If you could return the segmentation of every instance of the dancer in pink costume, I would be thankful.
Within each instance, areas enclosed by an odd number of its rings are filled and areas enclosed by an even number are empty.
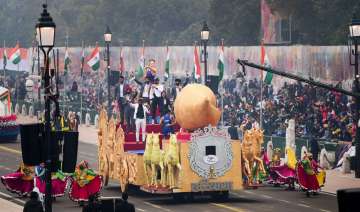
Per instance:
[[[315,175],[319,172],[315,169],[317,169],[317,164],[315,168],[313,163],[312,165],[312,157],[311,153],[308,153],[303,159],[302,161],[297,164],[296,170],[298,182],[301,188],[305,191],[306,191],[306,195],[309,197],[311,191],[315,196],[320,189],[319,180],[318,182],[317,175]]]
[[[16,172],[7,174],[8,175],[1,176],[1,181],[4,185],[7,190],[13,193],[15,193],[21,196],[27,196],[33,190],[34,186],[33,179],[34,175],[34,171],[33,167],[29,166],[24,165],[26,164],[21,163],[21,164],[17,171]]]
[[[67,177],[59,170],[58,172],[54,173],[52,173],[51,181],[52,185],[51,194],[52,192],[52,197],[59,197],[64,196],[66,187]],[[44,196],[46,188],[45,175],[45,170],[44,168],[41,164],[40,166],[36,166],[35,171],[36,176],[35,179],[35,185],[38,189],[40,194]]]
[[[79,203],[81,206],[84,202],[88,202],[89,196],[93,195],[97,195],[100,193],[102,186],[102,181],[100,176],[96,174],[93,170],[89,168],[88,163],[89,162],[83,161],[78,164],[74,173],[71,177],[70,179],[71,181],[71,185],[69,195],[70,199],[74,201]]]

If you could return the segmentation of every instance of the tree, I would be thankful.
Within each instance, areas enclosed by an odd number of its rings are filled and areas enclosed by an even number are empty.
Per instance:
[[[212,27],[212,36],[216,40],[225,39],[227,45],[250,45],[259,44],[260,19],[260,0],[250,0],[252,1],[244,0],[212,0],[210,7],[209,15],[210,23],[210,27]]]

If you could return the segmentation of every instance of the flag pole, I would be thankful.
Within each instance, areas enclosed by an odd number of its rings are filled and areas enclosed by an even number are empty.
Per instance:
[[[119,66],[120,71],[120,75],[124,76],[125,74],[122,72],[124,71],[123,68],[123,60],[122,56],[123,46],[123,41],[120,41],[120,68]]]
[[[6,62],[7,58],[4,58],[8,56],[5,55],[6,49],[6,44],[4,39],[3,44],[3,48],[4,48],[3,52],[4,56],[3,54],[4,59],[3,62],[4,78],[4,85],[5,87],[6,77]]]
[[[263,97],[263,70],[261,70],[260,75],[260,88],[261,86],[260,91],[260,115],[259,120],[260,118],[260,124],[259,122],[260,129],[263,129],[263,107],[262,109],[263,103],[262,105]],[[262,49],[264,45],[264,41],[262,38],[261,43],[261,49]],[[261,57],[261,63],[263,63],[264,63],[263,59]],[[265,57],[265,55],[262,55],[262,57]],[[265,64],[261,64],[263,65]],[[262,53],[262,50],[261,51]]]
[[[146,72],[145,67],[146,63],[144,62],[146,61],[145,56],[145,40],[142,40],[142,47],[143,61],[144,72]]]
[[[197,75],[195,67],[193,73],[194,78],[194,82],[197,83],[198,83],[198,80],[196,78],[196,73]],[[197,41],[194,41],[194,47],[196,50],[197,46]],[[196,62],[194,59],[194,67]],[[194,58],[196,57],[194,56],[193,56]],[[201,74],[200,77],[201,79]]]
[[[15,80],[15,84],[16,96],[16,103],[18,103],[18,91],[17,86],[19,85],[17,85]],[[19,73],[19,67],[20,63],[21,62],[17,63],[17,76]],[[21,57],[21,48],[20,50],[20,59]],[[17,43],[18,45],[18,40]]]
[[[66,93],[67,77],[64,73],[64,93],[65,95],[62,95],[65,97],[62,99],[66,100],[65,99]],[[67,51],[68,44],[68,40],[69,36],[68,37],[68,33],[67,31],[65,38],[66,38],[65,43],[65,51]],[[64,115],[67,108],[67,112],[68,110],[69,109],[66,101],[65,100],[64,103],[63,105]],[[66,55],[66,52],[65,53]],[[65,64],[65,61],[64,62]]]
[[[101,80],[99,80],[98,87],[98,99],[97,104],[99,108],[100,102],[100,92],[102,92],[101,84]],[[99,71],[100,67],[97,72],[98,72],[98,79],[100,79],[100,69]],[[95,49],[98,45],[98,42],[96,42],[96,44]],[[102,103],[101,106],[103,105]],[[101,62],[100,63],[101,65]]]
[[[82,50],[81,55],[82,53],[81,58],[81,68],[80,72],[81,70],[80,77],[80,112],[82,116],[83,106],[83,72],[84,60],[83,56],[84,50],[84,42],[82,39]]]
[[[168,40],[166,40],[166,55],[165,66],[165,70],[166,72],[166,68],[167,58],[168,60],[167,56],[169,52]],[[169,87],[171,86],[171,82],[170,73],[164,73],[164,77],[166,74],[168,75],[166,81],[167,79],[167,86]]]
[[[224,100],[223,102],[225,92],[224,90],[221,94],[221,105],[223,114],[221,115],[221,119],[222,127],[224,127],[224,111],[223,113],[224,109]],[[222,51],[224,44],[224,40],[222,37],[221,42],[221,51]],[[222,85],[223,88],[220,89],[225,90],[224,87],[223,82]],[[224,73],[223,74],[224,76]]]

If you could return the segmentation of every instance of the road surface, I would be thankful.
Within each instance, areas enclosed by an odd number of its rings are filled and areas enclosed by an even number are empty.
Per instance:
[[[189,211],[204,212],[216,211],[223,212],[281,212],[328,212],[337,211],[337,201],[336,196],[322,193],[316,196],[307,197],[303,192],[297,191],[285,191],[283,187],[264,186],[256,190],[247,190],[231,192],[228,200],[223,201],[211,199],[209,196],[196,196],[192,199],[186,199],[181,201],[175,200],[170,196],[164,195],[153,195],[142,192],[135,188],[130,188],[129,193],[129,201],[135,205],[137,211],[144,212],[191,212]],[[0,175],[15,171],[21,161],[21,151],[20,142],[0,142]],[[97,147],[96,145],[79,142],[78,161],[86,159],[92,168],[97,169]],[[69,199],[67,195],[56,200],[53,205],[53,211],[57,212],[68,211],[72,212],[81,211],[80,207]],[[103,189],[101,196],[108,197],[115,197],[119,198],[121,195],[118,183],[114,182],[110,182],[108,186]],[[19,197],[6,191],[2,183],[0,186],[0,198],[7,199],[21,205],[27,200]]]

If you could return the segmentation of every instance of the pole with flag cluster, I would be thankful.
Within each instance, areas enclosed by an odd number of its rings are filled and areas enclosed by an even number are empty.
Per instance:
[[[9,61],[15,65],[17,65],[17,71],[19,71],[19,67],[21,60],[21,54],[19,42],[17,40],[17,42],[16,46],[12,49],[11,50],[8,56]],[[15,88],[16,102],[18,102],[17,85],[17,80],[15,80]]]
[[[170,76],[170,54],[169,50],[168,41],[166,41],[166,57],[165,68],[164,77],[164,81],[168,81]]]
[[[84,46],[84,41],[82,41],[82,47],[80,68],[80,85],[81,83],[80,88],[80,114],[82,114],[83,108],[83,73],[85,57]]]
[[[273,74],[269,72],[266,73],[265,80],[263,76],[263,72],[261,69],[261,73],[260,86],[261,86],[260,93],[260,128],[264,127],[263,126],[263,83],[267,84],[267,85],[271,84],[272,78],[273,78]],[[261,43],[261,65],[266,66],[270,66],[269,60],[265,50],[264,44],[264,40],[262,40]]]
[[[68,73],[70,66],[69,68],[71,61],[71,60],[69,56],[68,47],[68,36],[66,36],[66,45],[65,49],[64,64],[64,75],[65,77]]]
[[[144,53],[145,55],[145,40],[143,40],[142,43],[141,55],[139,61],[139,65],[136,71],[135,75],[135,79],[139,80],[143,78],[144,74],[145,60]]]
[[[96,46],[88,58],[87,63],[91,68],[94,71],[98,71],[98,70],[100,67],[100,50],[97,42],[96,41]]]
[[[16,46],[13,48],[9,54],[8,59],[9,57],[10,62],[11,62],[16,65],[18,65],[21,61],[21,54],[19,42],[17,42]]]
[[[5,41],[4,39],[3,46],[3,62],[4,78],[4,84],[5,86],[6,78],[6,72],[7,58],[7,54]]]
[[[220,49],[219,56],[218,65],[217,63],[217,68],[219,72],[219,82],[223,79],[224,73],[224,39],[221,39]]]
[[[193,74],[195,82],[198,82],[201,77],[200,60],[197,47],[197,43],[195,40],[194,47],[194,69]]]
[[[123,43],[121,40],[120,54],[120,58],[118,59],[120,59],[119,63],[119,67],[120,75],[123,76],[125,71],[125,67],[123,55],[123,47],[122,43]]]

